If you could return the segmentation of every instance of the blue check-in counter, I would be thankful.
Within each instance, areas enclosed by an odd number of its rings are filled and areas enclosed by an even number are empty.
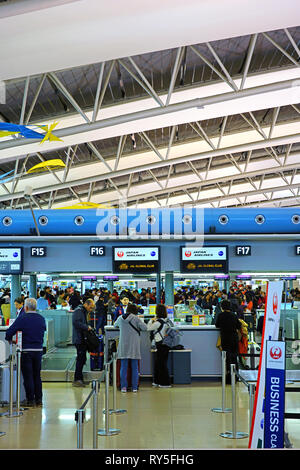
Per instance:
[[[181,325],[175,328],[182,332],[181,343],[185,349],[191,350],[191,377],[222,377],[221,352],[216,347],[217,340],[219,335],[219,330],[214,325],[192,326]],[[141,342],[141,357],[140,374],[143,378],[152,376],[152,367],[151,348],[150,333],[147,331],[142,331],[140,336]],[[108,349],[110,340],[119,337],[119,330],[113,326],[105,326],[105,361],[108,356]]]

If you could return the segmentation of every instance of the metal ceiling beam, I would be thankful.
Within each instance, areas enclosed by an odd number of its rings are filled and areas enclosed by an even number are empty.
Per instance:
[[[299,164],[295,164],[279,167],[281,168],[264,168],[259,174],[257,170],[237,174],[226,177],[222,177],[202,180],[201,182],[190,183],[190,182],[182,185],[171,187],[166,185],[163,190],[157,190],[149,192],[145,192],[137,196],[135,195],[128,197],[128,202],[133,202],[136,197],[142,198],[152,197],[152,195],[158,196],[163,195],[171,191],[179,191],[192,188],[191,186],[199,188],[199,194],[203,187],[208,187],[208,186],[226,182],[228,182],[229,186],[229,193],[230,193],[233,182],[245,178],[251,178],[256,177],[263,172],[261,179],[259,187],[259,191],[262,192],[262,186],[265,176],[266,175],[285,171],[289,171],[300,168],[300,161]],[[118,200],[111,200],[112,203],[116,203]],[[187,179],[189,175],[187,173],[186,177]],[[137,188],[140,185],[136,185]]]
[[[234,90],[237,91],[238,89],[237,85],[235,83],[221,60],[210,43],[206,43],[207,46],[209,50],[219,65],[228,81],[231,85]]]
[[[295,143],[300,141],[300,133],[297,134],[275,138],[219,149],[192,155],[187,155],[180,157],[151,163],[130,168],[126,168],[121,170],[113,171],[108,174],[106,173],[67,182],[33,189],[33,194],[40,194],[54,190],[66,189],[72,186],[79,186],[84,184],[88,184],[92,182],[102,181],[108,178],[115,178],[126,175],[127,176],[131,173],[138,173],[144,171],[156,169],[172,165],[211,158],[258,149],[263,149],[279,145],[283,145],[291,143]],[[9,197],[22,197],[22,193],[16,193]],[[0,196],[0,201],[7,200],[7,196]],[[280,170],[277,167],[275,171]]]
[[[24,121],[25,125],[27,125],[28,124],[35,106],[42,88],[46,78],[46,74],[41,75],[41,79],[35,94],[33,100],[31,104],[28,112]]]
[[[251,183],[254,189],[261,193],[265,191],[262,187],[266,175],[275,173],[277,169],[270,168],[262,170],[265,172],[261,175],[260,185],[255,186],[251,179],[253,177],[257,177],[258,173],[254,171],[242,174],[234,175],[227,178],[222,177],[218,178],[212,178],[212,179],[200,182],[191,183],[183,185],[170,187],[162,186],[164,182],[163,177],[159,180],[155,178],[157,183],[161,186],[161,190],[157,190],[135,194],[134,194],[126,199],[127,203],[136,202],[137,198],[150,198],[158,196],[164,197],[164,195],[190,189],[191,187],[195,188],[199,188],[197,199],[199,199],[202,187],[208,189],[216,185],[219,187],[220,183],[224,183],[228,184],[228,190],[227,195],[230,196],[234,181],[245,179],[246,181]],[[297,165],[290,165],[285,168],[278,169],[279,176],[283,176],[283,170],[290,171],[294,170],[293,175],[295,177],[295,170],[300,167],[298,163]],[[108,201],[113,204],[118,204],[120,198],[114,199],[110,191],[108,191]],[[125,197],[121,190],[123,189],[117,187],[112,180],[110,180],[112,185],[119,193],[121,197]],[[95,196],[103,196],[106,192],[100,191],[94,192]],[[286,186],[279,187],[282,189],[290,189],[287,180],[286,182]],[[64,200],[64,195],[57,201],[58,202]],[[86,197],[85,193],[81,193],[82,198]],[[185,174],[185,178],[189,179],[189,174]],[[138,183],[134,187],[136,188],[142,185]],[[169,180],[170,171],[168,173],[167,184]],[[292,185],[291,189],[292,191],[296,188]],[[151,175],[153,178],[153,174],[151,171]],[[147,182],[143,182],[143,186]]]
[[[90,121],[86,114],[83,111],[75,100],[55,74],[56,73],[52,72],[47,74],[47,76],[51,79],[54,84],[61,92],[73,107],[83,118],[87,123],[90,123]]]
[[[300,86],[296,80],[286,80],[285,81],[249,88],[243,90],[225,93],[220,94],[203,98],[189,100],[173,104],[163,107],[157,107],[140,111],[113,117],[93,122],[87,122],[87,123],[56,130],[55,133],[59,138],[63,138],[69,136],[111,127],[130,122],[142,119],[160,116],[166,114],[174,113],[194,108],[201,108],[212,104],[223,103],[237,99],[254,96],[265,93],[275,91],[292,89],[296,86]],[[22,138],[15,140],[9,140],[0,142],[0,150],[6,149],[14,147],[24,146],[24,153],[26,153],[26,146],[37,142],[35,139],[30,139]],[[7,157],[6,162],[16,157]]]
[[[246,60],[244,67],[243,74],[240,86],[240,89],[243,89],[246,81],[250,65],[253,55],[255,46],[256,44],[258,34],[257,33],[253,35],[251,35],[251,36],[248,48]]]
[[[151,85],[143,73],[132,58],[133,57],[128,57],[128,59],[137,72],[139,74],[143,81],[145,83],[153,97],[157,102],[160,106],[164,106],[164,104],[157,93],[156,92]]]
[[[100,93],[101,88],[102,84],[103,77],[105,65],[105,61],[100,64],[100,67],[97,85],[96,94],[94,104],[92,119],[92,122],[95,122],[98,110]]]
[[[279,191],[283,191],[290,190],[292,193],[292,189],[300,187],[298,183],[293,185],[285,186],[276,186],[269,188],[250,191],[249,190],[236,193],[228,194],[230,195],[224,193],[220,196],[198,199],[194,200],[194,204],[200,204],[213,203],[225,201],[232,199],[237,199],[242,197],[246,197],[256,195],[273,193]],[[218,189],[222,192],[221,188],[218,184]],[[191,187],[190,192],[194,192]],[[180,195],[174,195],[175,197]],[[234,185],[232,187],[234,190]],[[270,202],[270,199],[267,200]],[[299,198],[300,196],[296,196]],[[176,187],[175,190],[176,192]]]
[[[173,69],[169,86],[168,93],[166,100],[165,106],[168,106],[170,103],[171,97],[174,89],[180,66],[180,65],[182,61],[185,49],[184,47],[179,47],[177,50],[175,61],[173,68]]]
[[[270,42],[283,54],[295,65],[298,67],[300,67],[300,63],[296,60],[284,49],[267,33],[262,33],[265,38]]]
[[[25,113],[26,109],[27,99],[29,87],[30,79],[30,77],[27,77],[25,81],[25,84],[23,98],[21,112],[19,123],[20,124],[22,125],[24,122]]]

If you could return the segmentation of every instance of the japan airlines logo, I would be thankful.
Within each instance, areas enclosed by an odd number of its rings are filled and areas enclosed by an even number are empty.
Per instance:
[[[191,251],[185,251],[185,255],[186,257],[190,257],[191,255]]]
[[[280,347],[275,346],[270,349],[270,355],[272,359],[276,360],[280,359],[282,355],[282,351]]]
[[[124,252],[122,251],[118,251],[117,254],[118,257],[121,258],[124,256]]]
[[[273,298],[273,312],[275,316],[277,314],[278,306],[278,297],[276,293],[274,293]]]

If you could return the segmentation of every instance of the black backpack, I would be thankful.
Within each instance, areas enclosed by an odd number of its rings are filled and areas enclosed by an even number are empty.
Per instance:
[[[97,352],[100,345],[100,340],[93,329],[90,329],[84,332],[84,339],[87,349],[88,352]]]

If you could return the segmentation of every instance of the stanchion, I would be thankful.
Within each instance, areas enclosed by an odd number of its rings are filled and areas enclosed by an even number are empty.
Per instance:
[[[23,414],[20,410],[20,392],[21,391],[17,390],[17,397],[19,397],[19,403],[17,398],[17,411],[13,411],[13,402],[14,382],[13,378],[14,370],[14,356],[11,349],[11,353],[9,358],[10,378],[10,382],[9,403],[9,411],[4,413],[1,413],[0,416],[15,417],[21,416]],[[20,380],[18,380],[17,387],[20,388]],[[17,373],[19,373],[18,370]]]
[[[92,387],[94,392],[93,399],[93,405],[92,409],[93,419],[93,449],[97,449],[98,447],[98,437],[97,439],[98,433],[98,398],[99,384],[95,379],[92,383]]]
[[[113,354],[113,408],[109,410],[109,413],[112,414],[123,414],[127,412],[127,410],[125,409],[118,409],[117,406],[117,359],[117,354],[115,351]]]
[[[249,393],[249,433],[251,430],[252,420],[254,404],[255,396],[256,384],[252,383],[254,384],[249,383],[248,387]]]
[[[89,395],[83,404],[80,409],[75,412],[75,420],[77,424],[77,449],[83,449],[84,419],[85,421],[85,408],[92,396],[93,398],[92,410],[93,430],[93,448],[97,450],[98,443],[97,439],[98,423],[98,396],[99,386],[98,382],[94,380],[92,383],[92,389]]]
[[[16,394],[16,411],[17,413],[21,412],[20,403],[20,397],[21,379],[21,351],[19,348],[17,351],[17,375]],[[24,410],[23,407],[22,410]]]
[[[211,411],[221,413],[228,413],[232,411],[232,409],[230,408],[225,408],[225,401],[226,381],[226,352],[224,351],[222,351],[222,407],[220,408],[212,408]]]
[[[83,449],[83,425],[84,421],[85,413],[84,409],[78,409],[76,413],[77,429],[77,449]]]
[[[109,414],[110,416],[109,409],[109,382],[110,366],[110,362],[106,363],[105,366],[105,414],[104,412],[105,418],[105,428],[103,429],[99,429],[98,431],[98,435],[103,436],[108,436],[115,435],[120,433],[120,429],[113,429],[109,428]]]
[[[235,364],[231,364],[231,377],[232,399],[232,431],[225,432],[220,434],[221,437],[235,439],[239,439],[248,437],[248,434],[243,432],[238,432],[236,429],[236,368]]]

